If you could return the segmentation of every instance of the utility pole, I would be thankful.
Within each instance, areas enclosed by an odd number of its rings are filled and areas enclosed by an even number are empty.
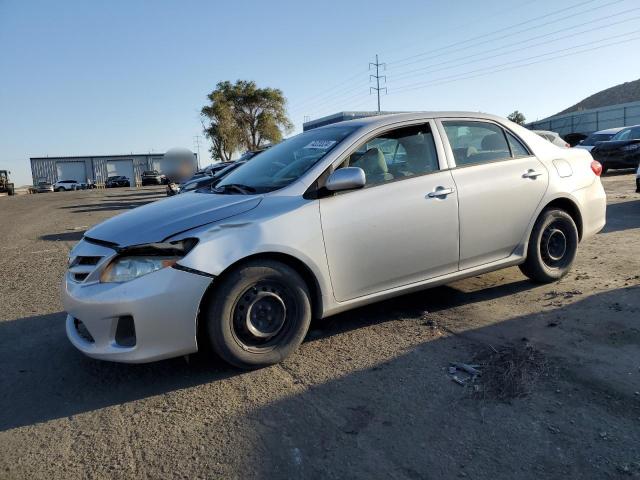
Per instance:
[[[373,89],[377,94],[377,102],[378,112],[382,111],[381,110],[380,101],[380,91],[383,90],[387,93],[387,87],[380,87],[380,79],[383,78],[386,84],[386,75],[379,75],[379,68],[382,66],[386,71],[386,63],[379,63],[378,56],[376,53],[376,59],[375,63],[369,62],[369,71],[373,67],[375,67],[376,74],[374,75],[370,74],[370,82],[372,77],[376,79],[376,87],[370,87],[370,95]]]
[[[193,137],[194,141],[194,146],[196,147],[197,151],[197,166],[199,171],[200,169],[200,140],[201,136],[199,135],[197,135]]]

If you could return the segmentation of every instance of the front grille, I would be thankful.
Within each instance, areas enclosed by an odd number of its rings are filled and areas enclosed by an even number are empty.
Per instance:
[[[97,256],[79,256],[81,257],[77,257],[76,265],[89,265],[93,266],[97,265],[100,260],[103,257]]]
[[[74,318],[74,326],[79,336],[85,340],[90,343],[95,343],[95,341],[91,334],[86,327],[82,321],[76,318]]]
[[[77,256],[72,262],[69,268],[70,275],[73,281],[80,283],[84,282],[90,274],[94,271],[96,267],[104,257],[100,256]]]

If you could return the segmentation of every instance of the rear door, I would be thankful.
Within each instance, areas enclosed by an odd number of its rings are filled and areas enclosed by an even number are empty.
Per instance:
[[[460,228],[460,266],[461,270],[503,259],[509,256],[522,241],[532,218],[548,186],[549,177],[546,168],[531,152],[521,140],[498,124],[486,120],[458,119],[442,119],[440,125],[447,152],[455,167],[451,171],[458,193]]]

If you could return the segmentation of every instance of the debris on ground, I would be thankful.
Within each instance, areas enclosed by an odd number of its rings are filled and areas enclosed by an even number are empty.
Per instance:
[[[522,344],[496,347],[488,346],[474,357],[473,363],[451,363],[456,369],[454,377],[463,382],[461,383],[452,378],[457,383],[467,386],[472,386],[474,393],[483,398],[493,398],[499,400],[505,400],[524,397],[530,394],[537,380],[548,372],[548,366],[543,354],[535,349],[530,343],[526,342]],[[459,376],[462,372],[466,373],[466,379]]]

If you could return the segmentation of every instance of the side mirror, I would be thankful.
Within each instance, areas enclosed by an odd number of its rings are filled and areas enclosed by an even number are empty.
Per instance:
[[[334,171],[328,178],[325,185],[326,189],[333,192],[355,189],[364,187],[366,183],[366,179],[365,172],[360,167],[346,167]]]

